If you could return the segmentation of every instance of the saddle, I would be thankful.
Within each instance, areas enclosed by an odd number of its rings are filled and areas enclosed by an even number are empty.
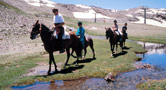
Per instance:
[[[60,29],[59,28],[55,28],[54,33],[53,31],[53,36],[57,38],[55,39],[58,39],[58,34],[60,33]],[[63,36],[62,34],[62,39],[70,39],[70,37],[69,32],[65,31],[64,32]]]

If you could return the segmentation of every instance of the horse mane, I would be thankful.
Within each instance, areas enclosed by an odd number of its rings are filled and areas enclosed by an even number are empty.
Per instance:
[[[46,25],[42,24],[41,23],[42,28],[43,28],[49,32],[51,31]]]
[[[43,30],[45,34],[52,35],[53,33],[54,32],[50,30],[46,25],[42,24],[41,23],[42,30]]]

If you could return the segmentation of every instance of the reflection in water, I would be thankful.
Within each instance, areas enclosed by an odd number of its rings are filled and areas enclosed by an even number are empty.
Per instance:
[[[166,54],[166,44],[162,44],[150,43],[142,42],[138,42],[138,44],[141,44],[144,48],[145,49],[148,51],[147,54]]]
[[[162,71],[143,69],[139,69],[141,70],[131,71],[133,72],[128,72],[121,74],[116,77],[116,81],[114,82],[107,83],[104,79],[100,78],[84,78],[76,80],[70,81],[65,81],[41,82],[35,82],[34,84],[23,86],[15,86],[11,88],[14,90],[136,90],[136,86],[137,84],[145,82],[151,79],[154,80],[165,79],[166,77],[166,71]]]
[[[13,90],[80,90],[81,85],[82,86],[85,81],[86,83],[87,78],[81,78],[83,79],[73,80],[65,81],[61,80],[53,81],[45,82],[41,82],[37,81],[33,84],[22,86],[15,86],[11,87],[12,89]]]
[[[64,85],[63,80],[58,80],[56,81],[55,81],[51,82],[53,81],[49,82],[41,82],[37,81],[34,83],[29,85],[21,86],[13,86],[12,89],[15,90],[54,90],[60,86],[63,86]]]
[[[143,58],[144,59],[140,62],[146,63],[157,66],[162,67],[166,67],[166,45],[162,44],[148,43],[142,42],[138,42],[138,44],[140,44],[148,51],[146,53],[140,54],[136,54],[139,56]]]

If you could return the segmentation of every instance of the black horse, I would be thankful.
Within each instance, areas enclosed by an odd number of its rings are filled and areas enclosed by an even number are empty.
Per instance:
[[[119,39],[118,35],[114,32],[110,29],[112,28],[105,28],[106,30],[106,39],[109,39],[111,51],[112,51],[112,55],[114,55],[115,54],[114,49],[116,45],[116,53],[117,51],[118,45],[118,41],[120,44],[119,44],[123,52],[123,41]]]
[[[122,36],[123,48],[127,47],[125,45],[125,44],[127,37],[127,33],[123,31],[122,30],[123,35]]]
[[[48,28],[44,25],[39,23],[38,19],[37,21],[33,26],[30,37],[32,40],[36,38],[38,34],[40,34],[42,42],[44,43],[44,47],[45,49],[49,54],[49,67],[48,74],[50,74],[51,70],[51,65],[52,61],[55,67],[55,72],[57,71],[57,67],[54,59],[53,53],[54,51],[58,51],[60,50],[59,41],[56,39],[51,39],[51,36],[53,32],[51,32],[49,28]],[[70,48],[71,48],[75,51],[77,56],[77,61],[75,62],[78,62],[78,58],[81,57],[81,43],[79,43],[79,38],[74,34],[76,33],[70,32],[69,31],[70,37],[70,39],[67,39],[63,40],[64,44],[64,48],[66,49],[67,57],[67,59],[65,65],[66,66],[68,62],[70,55]]]
[[[93,45],[93,39],[90,37],[85,37],[85,47],[83,48],[84,52],[84,54],[83,58],[84,60],[87,52],[87,48],[89,45],[91,49],[93,54],[93,59],[95,59],[95,53]],[[74,51],[73,49],[71,55],[75,58],[77,57],[73,55]]]

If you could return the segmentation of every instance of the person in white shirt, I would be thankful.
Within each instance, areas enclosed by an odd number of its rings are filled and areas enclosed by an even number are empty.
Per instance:
[[[58,39],[60,47],[60,53],[63,53],[64,51],[64,47],[62,37],[64,33],[64,29],[63,25],[65,24],[64,21],[64,20],[63,16],[59,14],[58,9],[54,9],[56,8],[52,9],[53,15],[54,13],[53,21],[54,25],[54,29],[56,29],[56,33],[58,33]]]
[[[122,34],[118,29],[118,27],[117,20],[114,20],[114,24],[111,29],[117,34],[120,40],[121,40],[121,36]]]

